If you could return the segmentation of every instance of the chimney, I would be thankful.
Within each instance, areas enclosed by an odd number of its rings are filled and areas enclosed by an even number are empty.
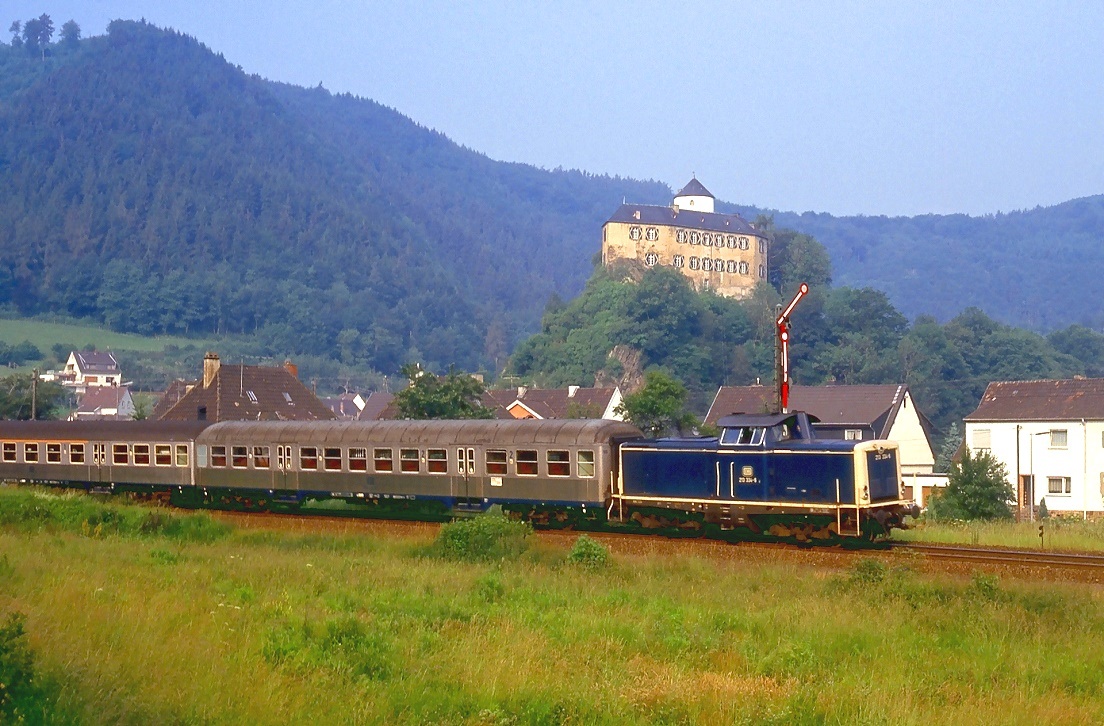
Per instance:
[[[295,378],[298,379],[298,369],[297,365],[293,363],[289,360],[285,360],[283,365],[284,365],[285,370]]]
[[[204,357],[203,366],[203,387],[208,388],[211,384],[219,371],[220,365],[220,360],[218,354],[209,351]]]
[[[579,385],[568,385],[568,397],[573,398],[579,389]]]

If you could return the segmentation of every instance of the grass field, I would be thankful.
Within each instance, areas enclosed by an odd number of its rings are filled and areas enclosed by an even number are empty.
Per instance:
[[[1033,522],[956,522],[950,523],[922,522],[908,530],[894,530],[893,540],[949,544],[958,544],[1005,547],[1020,549],[1097,552],[1104,551],[1104,522],[1084,521],[1079,517],[1063,518],[1053,517]],[[1044,532],[1040,539],[1040,526]]]
[[[35,658],[37,701],[49,723],[429,723],[502,724],[554,723],[775,724],[1084,724],[1104,721],[1104,599],[1098,587],[999,581],[985,574],[963,579],[927,576],[862,557],[848,570],[827,570],[769,559],[730,562],[657,555],[590,557],[575,565],[568,550],[540,542],[491,562],[442,555],[428,534],[405,536],[331,536],[235,530],[206,517],[0,487],[0,622],[12,612],[25,615],[23,644]]]
[[[0,341],[13,345],[28,340],[40,349],[44,355],[49,356],[51,346],[62,343],[80,348],[91,345],[100,350],[160,351],[171,345],[182,347],[191,345],[197,347],[210,346],[212,341],[207,340],[168,336],[148,337],[119,333],[102,328],[86,325],[45,322],[28,319],[0,319]]]

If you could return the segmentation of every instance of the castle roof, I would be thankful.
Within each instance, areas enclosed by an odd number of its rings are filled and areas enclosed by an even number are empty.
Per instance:
[[[707,190],[696,178],[692,178],[692,180],[688,183],[676,194],[676,198],[683,196],[704,196],[716,199],[714,195]]]
[[[629,204],[622,204],[607,222],[650,225],[663,225],[719,232],[763,236],[749,223],[737,214],[725,214],[678,209],[668,206]]]

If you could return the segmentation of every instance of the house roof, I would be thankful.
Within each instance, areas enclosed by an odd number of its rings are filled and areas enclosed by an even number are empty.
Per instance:
[[[737,214],[725,214],[678,209],[668,206],[629,204],[622,204],[607,221],[619,223],[663,225],[730,233],[762,236],[763,235]]]
[[[284,367],[270,367],[221,364],[208,386],[197,384],[159,417],[163,420],[198,420],[200,408],[206,411],[206,420],[212,422],[238,420],[331,420],[336,417],[327,406]]]
[[[198,380],[185,381],[187,380],[177,379],[172,382],[164,393],[159,399],[150,414],[151,420],[160,420],[191,388],[199,384]]]
[[[121,403],[129,394],[128,388],[124,386],[94,386],[88,388],[81,397],[76,411],[77,415],[93,415],[101,413],[105,409],[113,409],[117,411]]]
[[[695,177],[682,188],[676,195],[676,197],[685,196],[706,196],[711,198],[715,198],[713,194],[708,191]]]
[[[990,382],[976,410],[965,417],[965,421],[1052,421],[1085,419],[1104,420],[1104,379],[1098,378]]]
[[[394,398],[393,394],[386,392],[371,392],[365,399],[365,404],[363,408],[359,413],[358,420],[365,421],[369,421],[380,420],[383,416],[385,410],[388,409]]]
[[[535,417],[545,419],[599,418],[604,414],[615,394],[617,388],[588,388],[572,386],[568,388],[550,389],[515,389],[489,390],[484,393],[482,401],[485,406],[495,409],[496,417],[502,419],[518,418],[509,411],[516,405],[520,405]]]
[[[104,372],[119,372],[118,363],[113,354],[109,352],[91,351],[72,351],[76,362],[81,371],[97,373]]]
[[[804,411],[819,419],[820,426],[869,426],[878,437],[886,436],[909,389],[904,384],[878,385],[791,386],[789,403],[791,409]],[[727,387],[720,387],[706,418],[706,423],[716,424],[720,417],[735,413],[765,413],[774,410],[776,390],[768,386]]]
[[[344,393],[334,396],[320,397],[320,400],[333,412],[338,419],[357,419],[362,410],[355,404],[356,394]]]

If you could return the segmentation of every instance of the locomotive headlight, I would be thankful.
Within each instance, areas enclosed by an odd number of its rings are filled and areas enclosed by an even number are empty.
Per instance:
[[[864,485],[861,492],[861,503],[869,503],[870,500],[869,495],[869,486]]]

